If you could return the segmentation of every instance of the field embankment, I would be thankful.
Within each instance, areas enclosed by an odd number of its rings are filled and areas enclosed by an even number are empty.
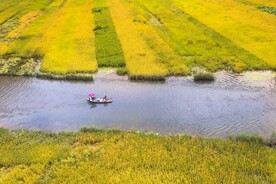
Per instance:
[[[16,183],[20,182],[31,183],[106,183],[218,183],[275,183],[276,153],[275,149],[264,146],[258,138],[248,139],[248,137],[243,137],[235,140],[227,139],[209,139],[184,135],[172,136],[164,136],[153,134],[147,134],[131,132],[125,132],[113,130],[107,131],[90,128],[85,128],[76,133],[55,133],[36,131],[22,131],[24,130],[11,131],[4,129],[0,129],[0,183]]]
[[[27,73],[33,75],[38,72],[34,65],[39,66],[43,75],[55,75],[94,74],[101,67],[119,67],[118,73],[129,75],[130,79],[162,80],[167,76],[182,76],[190,74],[194,67],[204,68],[211,72],[222,70],[241,72],[249,70],[276,70],[275,54],[276,46],[276,18],[275,14],[276,5],[273,1],[265,0],[258,1],[254,0],[230,0],[224,1],[212,0],[208,1],[198,0],[193,1],[167,0],[117,0],[39,0],[35,1],[27,0],[2,0],[0,4],[0,67],[5,69],[0,70],[0,74],[8,74],[21,75]]]

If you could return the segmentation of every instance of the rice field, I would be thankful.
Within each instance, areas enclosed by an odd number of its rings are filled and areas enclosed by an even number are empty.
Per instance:
[[[275,69],[276,67],[276,51],[276,23],[275,25],[276,18],[275,16],[262,11],[249,5],[233,0],[222,1],[212,0],[205,1],[201,0],[197,0],[193,1],[189,0],[187,1],[173,0],[183,11],[194,17],[220,34],[231,41],[236,45],[241,48],[246,50],[263,61],[268,64],[270,68]],[[276,4],[271,1],[273,6]],[[259,4],[263,1],[259,1],[258,0]],[[258,1],[252,1],[253,3]]]
[[[164,64],[159,62],[156,54],[153,49],[152,50],[143,37],[141,29],[148,27],[141,25],[142,23],[133,21],[135,17],[132,12],[132,6],[127,3],[123,1],[113,0],[108,0],[110,10],[116,29],[116,31],[121,42],[122,48],[126,61],[126,67],[130,75],[141,76],[153,76],[153,77],[166,75],[166,68]]]
[[[40,3],[29,0],[19,1],[21,0],[5,0],[0,2],[0,55],[6,54],[5,53],[9,45],[17,38],[21,35],[21,34],[28,26],[33,20],[39,16],[40,11],[44,9],[48,4],[51,0],[41,0],[38,2]],[[17,37],[15,38],[13,37],[15,33],[17,33]]]
[[[93,26],[93,15],[91,12],[92,6],[92,2],[88,0],[83,1],[71,0],[67,0],[66,4],[60,9],[58,15],[55,16],[55,22],[47,31],[44,38],[41,38],[48,40],[48,38],[53,41],[47,45],[43,45],[46,51],[42,62],[41,71],[46,72],[59,73],[63,74],[70,73],[94,73],[97,69],[97,65],[95,53],[95,47],[93,43],[95,39],[92,32]]]
[[[250,70],[276,70],[276,18],[274,12],[276,5],[274,1],[268,0],[229,0],[225,1],[211,0],[206,1],[200,0],[155,0],[149,1],[141,0],[59,0],[1,0],[0,5],[0,53],[1,61],[0,66],[16,66],[17,70],[0,70],[1,74],[20,74],[27,72],[21,68],[23,61],[33,61],[27,73],[36,73],[38,68],[40,73],[52,75],[94,74],[101,67],[116,67],[128,74],[130,79],[164,80],[166,76],[182,76],[189,75],[194,67],[200,67],[212,72],[223,70],[238,72]],[[18,67],[16,63],[8,64],[12,60],[18,61]],[[37,66],[33,67],[34,62]]]
[[[152,12],[150,17],[155,17],[155,19],[159,20],[160,24],[155,24],[158,31],[171,47],[191,66],[201,66],[206,68],[211,71],[224,70],[222,69],[231,70],[237,72],[241,72],[245,70],[264,68],[265,66],[264,62],[243,49],[239,48],[229,40],[219,34],[193,17],[187,14],[170,1],[166,0],[157,0],[144,2],[143,0],[133,0],[139,6],[140,6],[148,12]],[[183,29],[183,34],[179,31]]]
[[[93,11],[92,9],[95,19],[95,26],[94,30],[95,34],[95,43],[98,66],[103,67],[124,67],[125,65],[125,61],[122,49],[121,50],[121,45],[116,33],[115,29],[106,0],[93,0]]]
[[[94,44],[95,40],[93,32],[94,24],[94,20],[92,12],[92,2],[87,0],[82,2],[74,0],[57,0],[51,2],[40,17],[31,25],[26,29],[18,39],[11,43],[6,53],[9,55],[23,57],[34,57],[43,58],[43,60],[40,71],[57,74],[80,73],[92,73],[97,71],[97,63],[96,59],[95,46]]]
[[[48,47],[49,43],[44,42],[48,40],[42,40],[42,36],[44,35],[44,31],[46,32],[47,30],[50,26],[54,19],[54,16],[56,16],[52,14],[62,6],[62,4],[63,0],[56,0],[48,5],[47,8],[43,8],[43,10],[41,16],[34,22],[27,27],[21,34],[18,39],[14,40],[9,40],[8,44],[8,48],[2,48],[2,54],[11,55],[11,57],[15,56],[28,57],[40,56],[41,58],[43,55],[42,49],[42,44],[47,45]],[[12,29],[16,29],[18,25],[12,26],[9,24],[4,23],[6,24],[1,25],[1,30],[2,26],[11,27]],[[18,19],[16,19],[13,24],[19,24],[17,20]],[[6,34],[5,36],[4,34],[3,38],[7,38]],[[4,28],[3,28],[4,31],[6,29]],[[51,41],[50,39],[49,42]]]
[[[108,183],[227,183],[275,183],[275,164],[276,154],[275,149],[264,146],[260,138],[242,136],[236,139],[207,139],[199,137],[192,137],[187,135],[169,136],[162,136],[154,134],[147,134],[131,132],[123,132],[115,130],[106,131],[92,128],[85,128],[76,133],[62,132],[64,133],[54,133],[38,131],[25,131],[21,130],[11,131],[4,129],[0,129],[0,183]]]

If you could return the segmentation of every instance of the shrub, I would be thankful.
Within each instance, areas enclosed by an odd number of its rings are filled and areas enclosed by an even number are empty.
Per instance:
[[[164,81],[166,80],[165,76],[153,75],[129,75],[129,79],[131,80],[135,80],[148,81]]]
[[[242,142],[244,142],[258,144],[263,144],[264,142],[263,138],[258,135],[252,135],[242,134],[241,135],[237,135],[235,138],[234,136],[234,140]]]
[[[127,75],[128,73],[127,69],[125,68],[118,68],[117,70],[117,74],[120,75]]]
[[[267,145],[272,147],[276,146],[276,132],[273,132],[269,139],[268,139],[266,143]]]
[[[215,79],[215,78],[214,74],[207,72],[200,72],[194,75],[194,81],[214,81]]]
[[[88,132],[90,133],[94,132],[92,133],[101,132],[105,132],[105,130],[93,127],[84,127],[80,129],[79,132],[88,133]]]

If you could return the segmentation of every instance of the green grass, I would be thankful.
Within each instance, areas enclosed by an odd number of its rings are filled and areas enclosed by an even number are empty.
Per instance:
[[[121,67],[125,66],[125,61],[122,49],[121,50],[121,45],[116,33],[115,28],[113,24],[112,18],[109,11],[106,0],[93,0],[93,10],[95,21],[95,26],[94,30],[95,34],[96,54],[98,65],[98,66],[103,67]]]
[[[104,130],[92,128],[85,128],[76,133],[56,133],[37,131],[29,131],[19,130],[11,131],[4,129],[0,129],[0,183],[10,184],[11,183],[274,183],[275,179],[276,153],[275,149],[264,146],[261,142],[243,141],[232,139],[209,139],[198,137],[193,137],[186,135],[168,136],[130,132],[124,132],[116,130]]]

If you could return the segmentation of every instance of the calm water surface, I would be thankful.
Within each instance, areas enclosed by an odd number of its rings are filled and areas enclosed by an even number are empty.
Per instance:
[[[100,72],[95,78],[95,82],[78,82],[43,80],[35,78],[15,77],[0,77],[0,127],[32,129],[59,131],[76,131],[83,126],[94,126],[102,128],[113,128],[127,130],[153,131],[166,134],[170,133],[174,134],[183,132],[210,137],[221,137],[241,133],[257,133],[268,137],[276,128],[276,80],[270,72],[260,73],[247,73],[243,75],[233,75],[222,72],[217,73],[217,81],[210,83],[194,83],[192,79],[186,78],[169,78],[165,83],[131,82],[124,77],[119,77],[110,72]],[[91,105],[86,100],[87,94],[92,92],[102,96],[106,95],[113,98],[114,103],[106,105],[101,104]]]

